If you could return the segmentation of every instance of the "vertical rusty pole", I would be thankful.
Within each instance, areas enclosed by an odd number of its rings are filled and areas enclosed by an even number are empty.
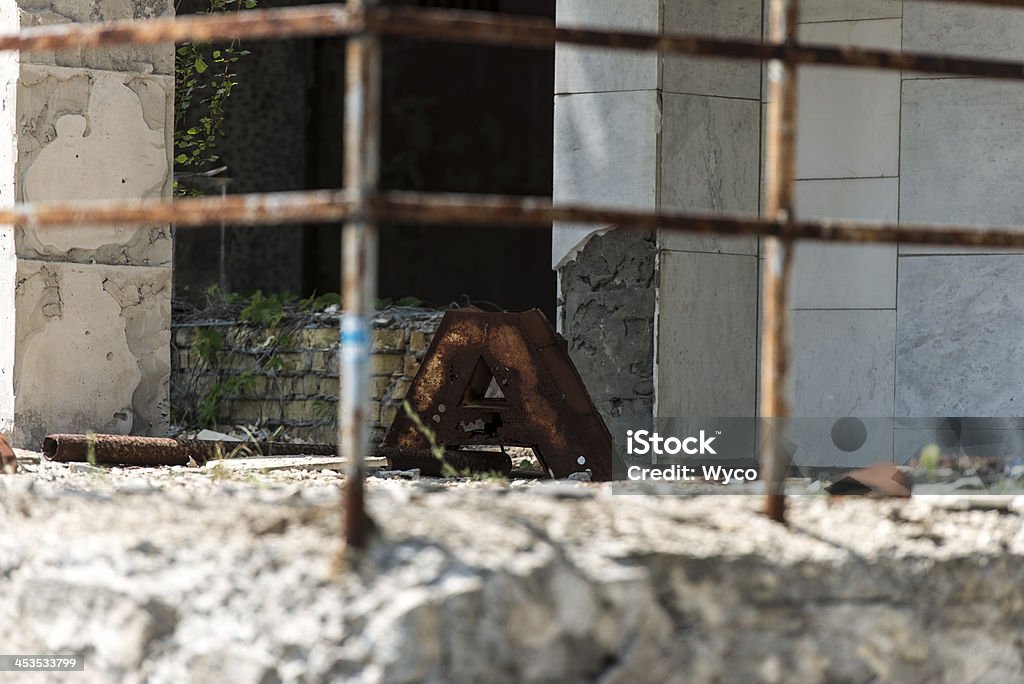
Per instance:
[[[789,408],[786,396],[789,365],[789,323],[788,294],[794,247],[792,239],[767,237],[764,272],[760,414],[771,421],[766,439],[762,441],[762,470],[766,485],[766,514],[775,521],[785,522],[785,498],[783,484],[788,459],[784,457],[785,431]],[[766,142],[766,218],[781,221],[794,221],[793,182],[795,171],[795,135],[797,100],[796,65],[788,60],[770,60],[768,64],[768,104]],[[794,43],[798,18],[798,0],[769,0],[769,39],[772,44]]]
[[[344,148],[345,186],[353,202],[351,216],[345,223],[342,248],[342,287],[344,311],[340,325],[341,397],[339,404],[338,433],[341,457],[347,461],[344,488],[344,530],[347,546],[358,549],[367,545],[370,527],[364,501],[365,453],[368,447],[367,417],[370,338],[370,325],[376,294],[378,237],[377,225],[370,211],[370,204],[377,190],[379,177],[380,81],[381,55],[379,37],[363,30],[348,39],[346,54],[346,74]],[[372,8],[378,0],[349,0],[347,5],[360,13]]]

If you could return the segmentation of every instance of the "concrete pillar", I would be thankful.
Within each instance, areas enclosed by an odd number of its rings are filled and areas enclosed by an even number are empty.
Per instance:
[[[4,397],[12,389],[15,396],[13,418],[17,443],[36,446],[46,433],[87,431],[150,435],[164,433],[169,425],[168,398],[172,243],[168,225],[51,229],[17,226],[13,232],[17,278],[13,289],[0,271],[0,292],[13,301],[16,320],[13,354],[13,386],[0,384],[0,422],[9,429],[12,416]],[[3,74],[17,73],[16,107],[6,109],[4,124],[16,130],[17,162],[0,150],[0,198],[9,201],[11,185],[19,201],[169,197],[172,190],[173,45],[29,53]],[[171,2],[104,2],[25,0],[13,11],[13,28],[69,22],[147,18],[173,14]],[[0,383],[10,370],[10,350],[0,347]],[[0,232],[0,255],[6,249]],[[13,256],[2,263],[15,266]]]
[[[754,416],[756,407],[757,240],[725,240],[626,233],[609,226],[557,226],[553,236],[553,265],[559,272],[559,323],[587,386],[614,433],[650,425],[653,417]],[[558,202],[586,202],[649,210],[757,211],[758,204],[761,77],[759,65],[561,46],[556,53],[554,198]],[[660,0],[559,0],[557,23],[651,31],[677,31],[757,39],[762,34],[761,0],[685,1],[665,3]]]
[[[568,340],[570,352],[596,404],[615,436],[624,429],[651,426],[654,401],[654,343],[657,255],[656,235],[613,231],[611,226],[555,225],[553,236],[553,266],[559,274],[558,327]],[[659,132],[661,124],[660,58],[657,54],[597,50],[559,44],[556,53],[553,199],[559,203],[596,203],[652,211],[658,207]],[[558,0],[556,18],[558,25],[657,31],[661,23],[661,0]]]

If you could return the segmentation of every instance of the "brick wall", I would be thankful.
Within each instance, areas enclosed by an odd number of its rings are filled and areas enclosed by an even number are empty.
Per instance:
[[[215,427],[228,430],[239,425],[273,430],[281,426],[290,437],[323,442],[336,442],[337,399],[339,394],[338,332],[336,315],[286,320],[276,329],[264,329],[234,321],[209,321],[175,325],[172,346],[172,421],[177,425],[192,426],[202,406],[216,415]],[[379,312],[373,323],[370,388],[373,402],[369,414],[372,439],[379,444],[398,410],[444,312],[403,308]],[[220,340],[220,347],[211,350],[211,340]]]

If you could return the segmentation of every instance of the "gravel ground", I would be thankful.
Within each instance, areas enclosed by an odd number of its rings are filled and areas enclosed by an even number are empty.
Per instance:
[[[361,557],[340,556],[340,473],[335,470],[238,468],[215,464],[201,468],[107,468],[34,462],[21,452],[22,473],[0,477],[0,645],[0,654],[82,653],[87,657],[86,673],[70,676],[25,675],[12,681],[292,682],[745,681],[1020,681],[1022,674],[1024,607],[1024,542],[1017,498],[933,497],[903,501],[834,500],[814,495],[792,498],[788,529],[758,517],[759,498],[750,496],[621,496],[608,485],[570,482],[462,482],[369,478],[367,499],[379,529],[370,551]]]

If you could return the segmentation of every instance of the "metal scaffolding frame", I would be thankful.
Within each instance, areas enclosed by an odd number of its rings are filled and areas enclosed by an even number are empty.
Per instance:
[[[344,311],[340,325],[341,383],[338,430],[341,455],[348,461],[344,493],[344,534],[350,548],[366,547],[370,528],[364,502],[364,456],[369,446],[365,426],[371,315],[376,283],[378,227],[381,222],[467,224],[549,228],[553,222],[599,223],[627,229],[762,236],[766,239],[760,416],[784,421],[789,411],[785,389],[789,363],[789,312],[786,304],[795,246],[799,240],[1005,247],[1024,247],[1024,229],[1006,226],[866,224],[854,221],[798,220],[793,211],[797,92],[797,72],[800,65],[824,65],[1024,80],[1024,62],[966,58],[846,47],[804,46],[795,41],[800,0],[769,0],[769,36],[762,42],[685,35],[565,28],[541,19],[449,10],[380,7],[377,0],[350,0],[346,3],[175,18],[34,27],[0,37],[0,50],[28,51],[199,40],[347,36],[344,161],[346,186],[340,190],[257,194],[166,200],[21,203],[0,209],[0,224],[18,224],[30,227],[100,225],[114,223],[173,223],[178,227],[217,225],[222,221],[251,225],[296,222],[344,222],[342,285]],[[544,49],[551,50],[557,43],[767,62],[769,95],[765,158],[766,204],[764,216],[629,211],[595,206],[553,205],[549,198],[379,191],[380,74],[382,36]],[[766,512],[773,520],[785,521],[782,445],[784,429],[779,421],[760,453],[766,482]],[[1024,7],[1024,0],[930,0],[949,4]]]

